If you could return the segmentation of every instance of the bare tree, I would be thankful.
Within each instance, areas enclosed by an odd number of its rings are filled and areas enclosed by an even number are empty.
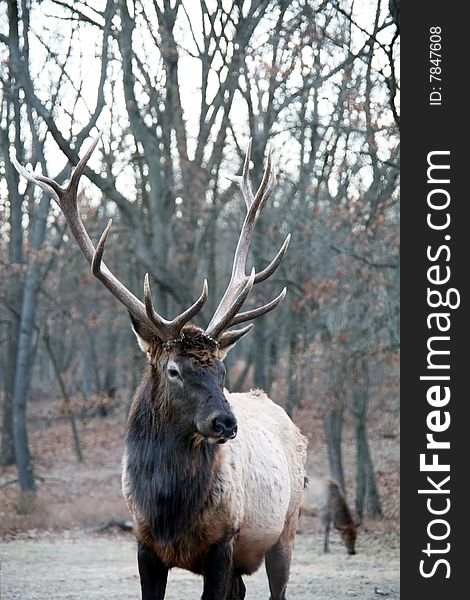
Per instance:
[[[396,67],[399,42],[397,21],[377,2],[366,26],[356,3],[297,0],[132,1],[80,4],[59,1],[31,27],[30,16],[42,3],[10,0],[0,6],[9,29],[0,31],[0,52],[2,60],[1,150],[7,193],[4,205],[8,283],[0,291],[7,307],[8,337],[4,352],[5,374],[3,412],[2,456],[5,463],[13,460],[13,405],[19,416],[17,443],[27,449],[26,406],[31,381],[38,377],[31,351],[47,311],[50,317],[51,336],[73,363],[66,389],[90,396],[136,378],[138,358],[126,363],[125,317],[116,314],[95,285],[85,299],[73,292],[84,283],[79,268],[83,257],[58,243],[64,225],[54,206],[20,186],[7,157],[10,143],[19,159],[64,182],[89,138],[101,132],[100,153],[84,172],[89,181],[82,204],[88,231],[96,240],[110,217],[118,244],[110,245],[106,262],[118,264],[125,283],[140,298],[142,276],[147,271],[156,283],[155,305],[163,314],[176,314],[197,295],[206,272],[211,293],[207,305],[196,318],[204,326],[229,277],[232,258],[226,248],[235,242],[240,215],[237,186],[224,176],[240,165],[248,137],[253,137],[253,183],[260,182],[267,145],[273,147],[279,182],[253,239],[253,264],[268,265],[279,236],[294,233],[285,264],[263,291],[253,292],[253,306],[284,284],[290,292],[273,325],[260,319],[244,363],[235,348],[228,364],[239,370],[232,380],[279,390],[279,400],[293,416],[300,407],[322,411],[332,474],[344,485],[342,419],[351,412],[358,423],[358,450],[367,446],[367,424],[374,407],[358,371],[379,378],[382,362],[398,348],[398,81]],[[35,489],[30,457],[22,449],[20,459],[24,490]],[[41,384],[53,389],[54,377],[41,373]],[[361,368],[352,368],[349,357],[361,356]],[[369,482],[371,491],[373,449],[369,449]],[[37,346],[38,360],[48,361],[43,346]],[[49,273],[60,271],[60,282]]]

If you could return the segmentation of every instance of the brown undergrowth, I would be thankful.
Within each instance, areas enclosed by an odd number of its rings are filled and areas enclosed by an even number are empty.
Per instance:
[[[17,505],[19,490],[15,466],[0,467],[0,537],[21,537],[40,532],[80,529],[92,530],[112,516],[128,519],[129,515],[121,493],[120,476],[120,464],[123,447],[125,420],[124,411],[117,411],[104,418],[91,418],[77,421],[84,459],[84,463],[78,463],[74,450],[70,424],[66,419],[54,420],[45,418],[38,402],[30,420],[30,442],[37,479],[37,494],[33,510],[28,514],[17,514]],[[384,520],[365,519],[364,526],[369,532],[380,533],[399,530],[399,450],[398,415],[389,413],[370,423],[369,431],[371,447],[385,516]],[[312,415],[311,411],[304,409],[296,412],[295,420],[309,439],[309,472],[317,474],[328,474],[328,466],[321,419]],[[354,440],[352,423],[346,420],[344,430],[343,452],[349,502],[354,508],[354,481],[355,463]],[[302,529],[307,532],[316,526],[316,520],[303,518]]]

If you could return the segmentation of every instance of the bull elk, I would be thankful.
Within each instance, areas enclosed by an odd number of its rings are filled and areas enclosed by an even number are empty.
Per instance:
[[[355,545],[359,523],[354,523],[350,510],[337,482],[329,478],[323,478],[309,477],[301,507],[301,514],[309,516],[319,516],[324,532],[324,553],[329,553],[329,535],[332,523],[339,532],[349,555],[355,555]]]
[[[232,346],[250,331],[252,324],[236,329],[231,327],[254,319],[274,309],[284,298],[286,289],[264,306],[240,312],[252,287],[270,276],[280,264],[289,243],[289,235],[269,266],[259,272],[246,273],[246,261],[255,225],[276,181],[269,153],[259,189],[254,195],[249,178],[250,144],[245,157],[242,175],[236,178],[248,209],[235,252],[230,282],[212,318],[204,330],[189,323],[205,303],[208,293],[206,280],[199,298],[189,308],[169,321],[154,310],[148,274],[144,281],[143,303],[118,280],[102,261],[111,225],[110,221],[95,248],[80,218],[77,202],[79,180],[98,140],[96,140],[75,168],[67,187],[61,187],[54,180],[31,173],[14,161],[18,171],[53,197],[63,212],[72,234],[91,267],[91,271],[128,310],[139,345],[148,357],[148,364],[135,394],[128,419],[122,475],[123,493],[136,525],[138,565],[143,600],[164,600],[168,571],[175,566],[203,575],[203,600],[243,600],[246,588],[241,577],[257,571],[264,557],[272,600],[284,600],[288,581],[292,549],[304,486],[306,440],[284,411],[261,391],[230,393],[224,387],[225,370],[223,359]]]

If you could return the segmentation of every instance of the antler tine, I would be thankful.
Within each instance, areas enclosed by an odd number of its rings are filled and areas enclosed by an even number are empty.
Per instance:
[[[102,261],[106,243],[109,236],[112,223],[112,219],[110,219],[100,238],[92,257],[91,264],[91,273],[100,280],[111,292],[132,314],[143,322],[150,326],[156,324],[147,316],[143,303],[130,292],[111,272]],[[163,329],[157,333],[165,334]]]
[[[248,210],[254,201],[254,197],[249,176],[249,169],[251,158],[252,138],[250,138],[247,147],[243,167],[242,175],[240,181],[240,185],[245,202]]]
[[[208,296],[208,286],[207,279],[204,279],[203,288],[201,293],[198,299],[187,309],[182,313],[173,319],[172,323],[175,330],[179,332],[183,326],[187,323],[198,313],[199,313],[206,301]]]
[[[263,172],[263,175],[261,183],[256,193],[255,202],[259,201],[258,209],[258,213],[261,211],[265,204],[275,185],[276,180],[275,171],[272,165],[272,151],[269,147],[266,166]]]
[[[280,294],[275,298],[271,301],[260,307],[240,313],[235,316],[230,323],[230,327],[231,326],[245,322],[254,319],[267,313],[271,311],[279,305],[283,301],[285,297],[288,289],[284,287]]]
[[[148,318],[157,330],[161,338],[166,340],[172,337],[172,332],[170,330],[171,323],[162,317],[154,310],[148,273],[145,274],[144,281],[144,302],[146,314]]]
[[[222,349],[227,347],[233,344],[246,334],[253,328],[253,324],[249,324],[249,325],[239,329],[226,331],[220,336],[219,343],[219,347]]]
[[[221,334],[231,321],[243,304],[252,288],[255,276],[255,271],[253,267],[250,275],[245,281],[240,283],[237,288],[228,288],[219,306],[225,305],[224,313],[222,315],[220,319],[215,319],[216,313],[210,323],[205,332],[209,336],[217,338]],[[241,284],[243,286],[239,292]]]
[[[69,183],[67,187],[63,187],[58,184],[51,178],[41,175],[31,173],[17,162],[16,157],[12,156],[12,161],[17,171],[30,181],[36,184],[53,198],[64,212],[76,209],[77,195],[79,181],[90,158],[99,141],[100,136],[97,136],[93,141],[84,156],[80,159],[73,172]]]
[[[254,197],[249,176],[249,168],[251,160],[251,156],[252,138],[250,138],[247,147],[244,160],[242,174],[241,176],[236,175],[226,174],[225,177],[231,181],[238,183],[242,192],[243,197],[245,201],[247,209],[249,210],[254,200]]]
[[[81,177],[88,162],[99,141],[101,136],[99,135],[94,138],[94,139],[91,145],[86,152],[82,158],[80,159],[73,172],[69,183],[66,190],[72,199],[76,200],[78,189],[79,182]]]
[[[102,258],[104,253],[105,245],[107,241],[110,231],[112,223],[112,219],[109,219],[108,224],[103,232],[97,245],[94,254],[91,264],[91,271],[94,276],[98,277],[101,273],[101,266]]]
[[[42,190],[48,194],[59,204],[59,193],[63,192],[63,190],[56,182],[51,179],[34,174],[29,171],[18,162],[15,155],[11,154],[11,159],[12,163],[19,174],[29,181],[39,186]]]
[[[207,279],[204,280],[202,293],[196,301],[187,309],[182,313],[170,321],[163,318],[154,310],[149,280],[149,275],[147,272],[144,279],[144,301],[147,316],[153,324],[160,332],[161,339],[170,339],[177,336],[185,324],[199,312],[206,301],[208,296],[208,288]]]
[[[280,265],[289,245],[291,237],[291,234],[289,233],[286,238],[280,249],[274,258],[268,266],[264,269],[256,274],[254,284],[258,283],[263,281],[270,277],[278,267]]]

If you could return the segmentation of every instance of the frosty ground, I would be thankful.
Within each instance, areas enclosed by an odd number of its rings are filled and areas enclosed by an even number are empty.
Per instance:
[[[85,461],[78,464],[73,451],[73,443],[68,422],[36,423],[31,432],[31,443],[38,480],[37,500],[33,511],[26,515],[17,513],[18,486],[15,467],[0,467],[0,520],[1,600],[127,600],[140,598],[134,537],[132,533],[123,533],[110,529],[100,534],[96,533],[97,527],[114,515],[128,520],[129,514],[122,497],[120,482],[120,463],[124,434],[124,419],[117,416],[101,420],[93,419],[80,423],[80,432]],[[331,534],[331,554],[322,555],[322,539],[317,519],[302,518],[302,535],[297,535],[287,598],[291,600],[330,600],[399,598],[399,447],[398,422],[394,415],[388,415],[371,427],[371,447],[375,461],[385,518],[377,520],[366,518],[359,532],[356,555],[348,557],[336,531]],[[310,440],[310,464],[313,473],[328,473],[328,467],[321,420],[298,414],[299,424]],[[170,575],[166,600],[197,600],[201,595],[202,579],[175,569]],[[266,575],[263,566],[255,575],[246,578],[247,600],[267,600],[269,596]],[[354,498],[354,452],[349,451],[344,458],[348,493]],[[353,448],[353,429],[349,424],[344,433],[344,447]]]
[[[74,531],[57,534],[34,533],[0,543],[1,571],[1,597],[10,600],[127,600],[140,597],[133,534],[98,534]],[[332,533],[330,554],[322,555],[322,536],[318,533],[297,535],[288,593],[289,600],[344,600],[354,598],[369,600],[386,597],[392,600],[399,598],[399,539],[397,533],[364,533],[359,537],[356,556],[348,556],[338,537]],[[166,599],[171,600],[190,600],[200,598],[203,579],[175,568],[170,574]],[[267,600],[269,596],[266,575],[263,566],[255,575],[246,578],[247,600]]]

